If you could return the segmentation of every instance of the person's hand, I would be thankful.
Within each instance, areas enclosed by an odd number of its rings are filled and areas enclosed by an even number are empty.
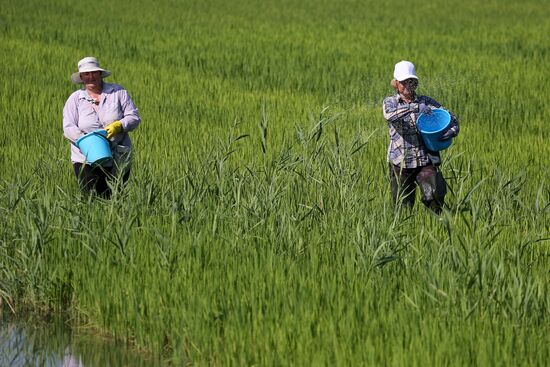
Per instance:
[[[455,137],[456,135],[456,131],[451,128],[449,128],[440,136],[438,140],[441,141],[445,141]]]
[[[122,132],[123,132],[123,127],[121,122],[119,121],[114,121],[114,122],[105,127],[105,129],[107,132],[107,139],[109,139],[114,136]]]
[[[419,111],[419,113],[429,115],[432,113],[432,109],[430,107],[423,103],[420,103],[418,107]]]

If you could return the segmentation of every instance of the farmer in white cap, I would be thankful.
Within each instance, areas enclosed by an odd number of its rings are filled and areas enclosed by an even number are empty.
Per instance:
[[[438,214],[442,211],[446,189],[446,183],[438,167],[440,163],[440,157],[439,152],[432,152],[427,149],[416,127],[416,120],[420,114],[431,114],[433,108],[441,108],[440,104],[432,98],[416,94],[416,89],[418,85],[418,78],[416,74],[414,65],[408,61],[401,61],[396,64],[394,70],[394,77],[391,83],[397,94],[385,98],[383,102],[383,115],[388,124],[390,139],[387,158],[389,169],[392,196],[395,204],[410,208],[414,205],[416,185],[420,188],[422,196],[422,202],[429,208]],[[451,125],[439,139],[443,141],[457,136],[459,129],[457,118],[451,113]]]
[[[121,85],[106,83],[103,79],[109,76],[111,72],[100,67],[96,57],[86,57],[78,62],[78,71],[70,75],[73,83],[83,85],[82,89],[76,91],[70,95],[63,109],[63,125],[64,135],[71,143],[71,159],[76,177],[83,192],[94,192],[104,197],[110,197],[111,193],[109,182],[120,176],[124,183],[128,180],[130,172],[131,148],[131,141],[128,133],[139,126],[141,120],[138,111],[126,90]],[[92,166],[86,163],[86,158],[75,144],[78,139],[86,134],[101,129],[106,129],[114,159],[99,166]]]

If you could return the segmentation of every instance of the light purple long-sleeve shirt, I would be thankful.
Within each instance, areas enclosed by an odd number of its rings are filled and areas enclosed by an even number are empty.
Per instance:
[[[121,85],[106,83],[104,81],[103,88],[98,107],[92,104],[92,99],[89,95],[86,90],[82,89],[74,92],[67,100],[63,110],[63,124],[64,136],[73,143],[85,134],[101,129],[113,122],[118,120],[121,121],[123,128],[123,133],[117,135],[114,139],[111,144],[121,145],[126,147],[131,148],[131,142],[128,132],[134,130],[140,124],[141,120],[137,109],[126,90]],[[71,161],[83,163],[87,160],[78,147],[71,143]]]

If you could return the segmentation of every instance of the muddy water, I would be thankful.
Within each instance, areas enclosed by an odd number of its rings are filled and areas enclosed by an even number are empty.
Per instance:
[[[29,366],[50,367],[82,367],[111,366],[115,367],[130,366],[134,367],[157,366],[162,365],[157,361],[153,361],[148,359],[129,348],[106,339],[88,333],[72,331],[64,322],[58,320],[46,322],[35,322],[28,320],[9,321],[4,317],[0,317],[0,367],[25,367]]]

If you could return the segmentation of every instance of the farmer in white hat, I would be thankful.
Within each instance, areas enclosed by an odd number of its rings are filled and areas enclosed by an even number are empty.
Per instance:
[[[63,111],[63,125],[64,135],[71,143],[71,160],[73,164],[75,174],[83,192],[94,192],[104,197],[110,197],[111,193],[109,182],[120,176],[124,183],[128,180],[130,172],[131,142],[128,132],[132,131],[139,125],[141,120],[137,109],[126,90],[121,85],[106,83],[103,79],[109,76],[111,72],[100,67],[96,57],[86,57],[78,62],[78,71],[71,75],[72,83],[84,85],[81,89],[72,93],[66,102]],[[78,139],[86,134],[101,129],[106,129],[114,159],[99,166],[92,166],[86,163],[86,158],[75,144]]]
[[[388,124],[390,139],[387,158],[389,169],[392,196],[395,204],[410,208],[414,205],[416,185],[419,186],[422,196],[422,202],[429,208],[438,214],[442,211],[446,189],[446,183],[438,167],[440,163],[440,157],[439,152],[432,152],[427,149],[416,127],[416,120],[421,113],[430,114],[433,108],[441,108],[440,104],[432,98],[416,94],[416,89],[418,85],[418,78],[416,74],[414,65],[408,61],[401,61],[395,64],[394,77],[391,84],[397,93],[384,99],[383,104],[383,115]],[[457,136],[459,129],[457,118],[451,113],[451,125],[439,139],[443,141]]]

